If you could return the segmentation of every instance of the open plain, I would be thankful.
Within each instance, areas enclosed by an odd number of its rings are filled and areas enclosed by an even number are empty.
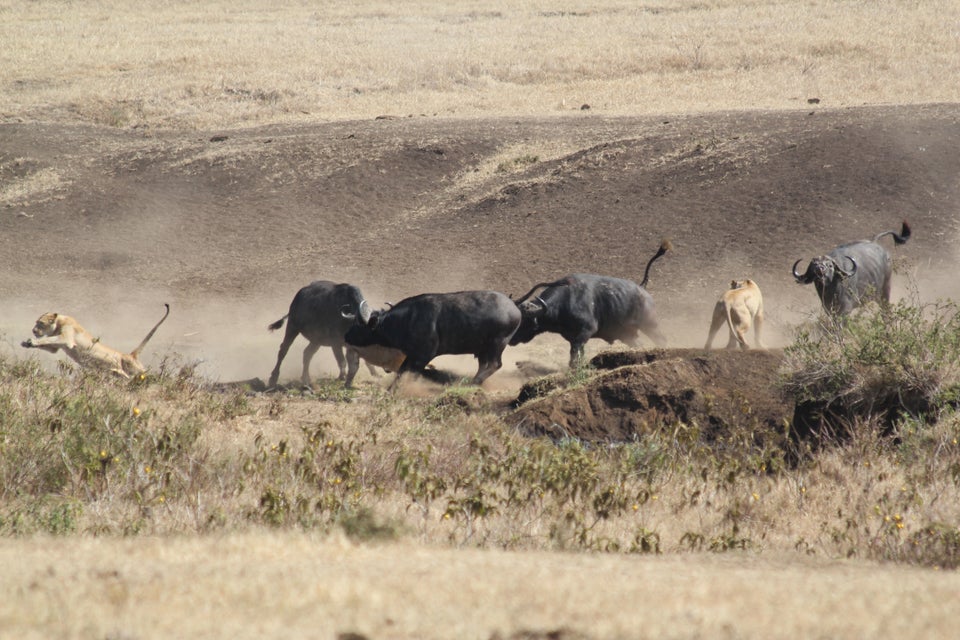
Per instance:
[[[960,299],[960,6],[956,2],[618,1],[528,3],[490,2],[170,2],[148,7],[132,2],[0,2],[0,350],[9,392],[1,406],[48,425],[59,372],[57,357],[20,348],[38,315],[51,310],[72,315],[111,345],[132,349],[170,303],[172,314],[145,351],[143,362],[175,382],[119,391],[149,433],[161,434],[207,392],[196,454],[163,487],[146,480],[126,494],[101,453],[95,490],[82,469],[56,494],[31,497],[6,470],[0,490],[0,638],[304,637],[439,638],[950,637],[960,608],[956,571],[901,551],[935,524],[955,533],[960,522],[956,477],[923,485],[903,454],[859,441],[777,476],[732,465],[715,441],[717,468],[679,465],[651,479],[638,466],[628,482],[645,482],[608,520],[588,526],[562,513],[485,511],[403,480],[401,492],[385,480],[409,451],[427,452],[438,478],[470,459],[498,432],[504,468],[532,443],[510,406],[524,384],[564,370],[568,345],[554,335],[505,351],[505,366],[474,393],[414,382],[386,395],[387,381],[361,372],[356,392],[338,390],[329,349],[314,358],[315,393],[242,394],[240,381],[267,378],[280,337],[267,331],[302,285],[319,278],[358,284],[376,307],[421,292],[488,288],[520,296],[534,283],[585,271],[638,280],[664,237],[674,248],[653,266],[649,285],[673,359],[693,361],[707,336],[713,304],[731,279],[753,278],[763,289],[772,359],[820,312],[814,290],[796,284],[789,268],[844,242],[911,225],[914,237],[894,249],[894,300]],[[396,531],[385,538],[352,534],[339,520],[275,519],[295,511],[273,487],[297,488],[277,457],[313,429],[361,470],[351,498]],[[749,400],[749,412],[776,416],[774,374],[758,382],[756,353],[714,355],[724,378],[710,394]],[[70,525],[17,528],[31,504],[69,504]],[[601,411],[586,400],[567,414],[566,435],[604,441],[575,427]],[[939,423],[937,456],[956,460],[957,419]],[[435,366],[469,377],[475,360],[441,356]],[[237,489],[222,484],[246,463],[263,465]],[[299,377],[301,339],[286,358],[282,379]],[[190,369],[188,397],[172,395],[180,366]],[[36,363],[34,387],[14,382],[25,363]],[[4,425],[0,454],[12,458],[14,427]],[[91,387],[83,379],[55,400]],[[684,443],[679,425],[669,440]]]

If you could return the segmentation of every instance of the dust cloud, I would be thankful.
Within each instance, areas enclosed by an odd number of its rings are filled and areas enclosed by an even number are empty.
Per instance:
[[[137,290],[117,284],[61,281],[57,287],[7,302],[0,323],[0,354],[8,358],[34,358],[46,369],[54,372],[64,356],[23,349],[19,342],[28,338],[36,318],[49,310],[70,315],[105,344],[126,352],[134,348],[163,314],[163,303],[171,304],[170,315],[140,356],[147,368],[156,368],[166,361],[170,365],[193,365],[201,376],[217,383],[260,378],[265,380],[274,366],[283,331],[269,332],[266,326],[285,314],[294,295],[306,283],[277,285],[271,292],[237,299],[222,297],[184,297],[169,289]],[[764,296],[763,344],[768,348],[781,348],[791,343],[798,327],[812,321],[821,310],[814,288],[795,285],[787,264],[782,272],[765,272],[753,266],[749,254],[730,251],[719,257],[715,269],[696,280],[668,288],[662,275],[652,274],[649,289],[655,300],[660,326],[671,348],[703,348],[714,304],[733,279],[750,278],[758,282]],[[935,259],[912,257],[909,244],[894,253],[895,269],[892,299],[923,303],[958,297],[960,286],[950,265],[960,263],[960,253]],[[528,378],[566,369],[570,346],[557,335],[545,334],[526,344],[507,348],[503,356],[503,368],[486,381],[483,388],[496,391],[515,390]],[[411,277],[409,292],[389,292],[367,284],[360,285],[372,306],[380,308],[421,291],[449,291],[479,288],[485,278],[475,262],[466,256],[459,263],[447,265],[438,278]],[[446,356],[435,358],[432,366],[453,376],[469,379],[477,372],[477,360],[470,356]],[[281,380],[299,380],[306,339],[298,337],[281,365]],[[330,349],[324,346],[313,358],[310,371],[314,379],[337,376],[338,370]],[[610,345],[600,340],[591,340],[585,349],[588,358],[603,350],[628,348],[623,344]],[[714,348],[726,347],[727,333],[722,329],[714,341]],[[357,382],[374,380],[362,365]],[[641,334],[639,348],[651,348],[651,341]],[[385,386],[393,379],[388,375],[375,381]],[[426,383],[426,388],[436,390],[436,384]],[[752,330],[747,343],[755,343]],[[406,387],[414,395],[423,391]]]
[[[140,356],[147,368],[156,368],[165,360],[174,365],[195,365],[199,374],[210,381],[226,382],[256,378],[266,379],[274,366],[283,331],[269,332],[266,326],[287,313],[287,303],[277,304],[275,300],[247,300],[242,303],[223,299],[185,299],[157,293],[152,296],[140,295],[137,300],[124,299],[59,305],[45,299],[22,300],[9,305],[0,323],[0,349],[5,357],[37,359],[47,370],[56,370],[56,362],[66,356],[24,350],[18,343],[27,338],[37,317],[48,310],[73,315],[86,329],[110,346],[125,351],[133,349],[163,314],[163,302],[169,301],[172,312]],[[488,379],[483,388],[497,391],[518,388],[533,369],[537,376],[566,369],[570,345],[558,335],[544,334],[527,344],[507,348],[503,355],[503,368]],[[671,348],[701,348],[705,341],[713,305],[724,289],[722,285],[716,288],[716,296],[704,297],[701,303],[670,304],[659,312],[662,329]],[[814,316],[818,305],[812,289],[805,304],[791,301],[785,308],[777,304],[777,295],[764,294],[766,319],[762,340],[769,349],[788,345],[798,325]],[[454,376],[469,379],[477,372],[477,360],[470,356],[443,355],[435,359],[432,366]],[[281,380],[299,380],[306,340],[301,336],[293,343],[281,367]],[[316,379],[337,376],[338,370],[330,348],[322,347],[311,361],[311,375]],[[586,354],[588,358],[603,350],[628,348],[621,344],[611,345],[596,339],[587,343]],[[941,291],[947,286],[947,278],[925,282],[919,289],[925,292]],[[895,288],[894,299],[913,294],[906,283]],[[726,331],[720,330],[713,347],[722,348],[726,343]],[[362,366],[357,381],[372,380],[366,368]],[[641,348],[651,348],[651,342],[641,334]],[[749,334],[748,343],[753,344],[753,332]]]

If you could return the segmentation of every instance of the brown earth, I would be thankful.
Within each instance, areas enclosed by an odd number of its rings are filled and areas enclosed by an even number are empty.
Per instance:
[[[377,304],[426,291],[490,288],[519,295],[535,283],[575,272],[592,272],[637,279],[664,236],[675,249],[653,267],[649,286],[671,347],[692,350],[621,371],[595,392],[584,390],[543,411],[531,429],[541,433],[556,422],[570,431],[587,409],[606,416],[593,435],[627,437],[641,429],[644,412],[667,410],[639,397],[700,392],[697,397],[747,398],[761,421],[780,421],[782,409],[769,394],[775,355],[734,353],[702,356],[712,304],[732,278],[751,277],[763,288],[768,321],[767,344],[779,348],[819,307],[813,290],[795,285],[789,267],[844,241],[872,236],[909,219],[915,234],[908,244],[893,251],[897,272],[893,297],[957,297],[957,200],[960,190],[960,105],[898,106],[611,119],[585,113],[542,120],[402,118],[192,133],[29,124],[0,125],[0,246],[3,349],[24,356],[17,345],[42,311],[68,312],[114,347],[134,346],[170,301],[174,311],[144,361],[172,353],[202,361],[211,378],[226,380],[262,377],[272,368],[279,336],[267,333],[265,326],[283,314],[297,288],[318,278],[354,282]],[[486,391],[514,396],[524,380],[562,368],[568,346],[557,338],[543,337],[505,353],[508,364],[487,382]],[[285,362],[284,378],[299,375],[298,345]],[[441,358],[438,364],[471,374],[474,364]],[[317,359],[329,373],[333,360],[325,350]]]
[[[614,352],[598,355],[590,363],[601,372],[583,385],[528,400],[507,418],[521,433],[558,439],[573,437],[594,441],[617,442],[636,441],[652,431],[682,425],[694,425],[707,443],[721,440],[739,425],[752,424],[756,433],[782,433],[784,423],[793,418],[793,404],[779,393],[775,382],[782,356],[772,351],[705,351],[689,349],[657,349],[646,352]],[[545,390],[551,378],[543,378],[524,386],[519,397],[525,399]]]

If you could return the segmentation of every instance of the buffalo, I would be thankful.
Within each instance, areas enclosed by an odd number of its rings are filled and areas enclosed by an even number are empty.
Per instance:
[[[896,245],[905,244],[912,234],[907,222],[903,220],[901,232],[887,231],[878,234],[871,240],[859,240],[840,245],[826,254],[813,258],[803,273],[797,271],[800,259],[793,264],[792,273],[797,282],[803,285],[813,283],[825,311],[830,315],[839,316],[847,315],[860,305],[872,300],[885,304],[890,303],[892,260],[887,250],[877,243],[883,236],[890,235]]]
[[[301,334],[310,342],[303,352],[302,384],[309,387],[311,383],[309,372],[311,359],[321,346],[330,346],[339,368],[339,378],[349,388],[358,370],[361,353],[348,347],[344,356],[345,333],[353,325],[353,321],[344,317],[345,312],[365,320],[370,317],[371,310],[359,288],[350,284],[318,280],[300,289],[294,297],[286,315],[268,326],[269,330],[274,331],[282,327],[285,319],[288,325],[279,349],[276,365],[269,378],[268,388],[274,388],[278,380],[281,364],[295,338]],[[399,353],[382,351],[378,353],[368,352],[367,365],[372,374],[376,374],[370,362],[389,367],[389,362],[397,362]]]
[[[345,333],[346,344],[359,348],[381,345],[401,351],[406,357],[399,370],[397,379],[407,371],[423,374],[428,363],[437,356],[447,354],[472,354],[479,360],[479,368],[472,382],[479,385],[502,366],[502,353],[521,322],[521,311],[505,294],[492,291],[461,291],[463,292],[422,294],[404,299],[388,309],[372,312],[366,320],[357,316],[356,323]],[[353,314],[343,313],[344,318],[349,321],[354,319]]]
[[[511,345],[526,343],[544,331],[558,333],[570,343],[570,366],[575,367],[583,358],[585,343],[592,338],[600,338],[610,343],[620,340],[631,346],[638,346],[638,333],[643,333],[659,346],[666,345],[666,339],[659,329],[653,298],[645,288],[648,282],[651,265],[671,248],[669,241],[664,240],[658,250],[647,263],[643,280],[639,285],[631,280],[592,274],[574,274],[552,282],[539,283],[516,302],[522,313],[522,323],[510,341]],[[545,290],[538,296],[532,296],[540,288]]]

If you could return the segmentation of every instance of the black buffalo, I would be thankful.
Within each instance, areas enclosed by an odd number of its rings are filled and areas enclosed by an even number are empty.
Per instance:
[[[397,349],[403,352],[406,358],[400,368],[398,377],[408,371],[422,373],[429,362],[437,356],[447,354],[472,354],[479,360],[479,369],[472,382],[479,385],[502,366],[501,355],[521,322],[521,311],[505,294],[491,291],[462,291],[464,292],[423,294],[407,298],[386,310],[374,311],[366,321],[359,321],[347,331],[345,338],[348,344],[361,348],[373,345],[380,345]]]
[[[510,345],[525,343],[544,332],[558,333],[570,343],[570,366],[574,368],[583,357],[585,343],[592,338],[600,338],[610,343],[620,340],[631,346],[638,346],[638,333],[643,333],[659,346],[666,345],[666,339],[659,330],[653,298],[645,288],[652,263],[670,249],[670,242],[664,241],[656,253],[647,263],[643,280],[639,285],[631,280],[591,274],[574,274],[553,282],[539,283],[517,301],[522,313],[523,319],[520,327],[511,340]],[[541,295],[530,298],[539,288],[545,288]]]
[[[339,369],[339,380],[345,380],[346,386],[350,386],[359,368],[360,353],[349,348],[344,356],[344,336],[354,322],[344,317],[345,312],[365,320],[370,317],[371,310],[359,288],[350,284],[319,280],[300,289],[291,302],[288,314],[267,327],[272,331],[282,328],[285,318],[287,322],[286,331],[279,349],[276,365],[269,378],[268,388],[276,387],[282,362],[295,338],[302,334],[309,342],[303,353],[302,383],[307,386],[311,385],[309,370],[311,359],[321,346],[331,347]]]
[[[828,314],[841,316],[849,314],[853,309],[870,300],[875,300],[883,304],[889,303],[890,299],[892,268],[892,260],[887,250],[878,244],[879,240],[889,234],[897,245],[905,244],[912,234],[909,225],[904,220],[901,232],[887,231],[878,234],[871,240],[860,240],[840,245],[826,254],[813,258],[804,273],[797,272],[798,260],[793,264],[792,273],[799,284],[814,284],[823,307]]]

